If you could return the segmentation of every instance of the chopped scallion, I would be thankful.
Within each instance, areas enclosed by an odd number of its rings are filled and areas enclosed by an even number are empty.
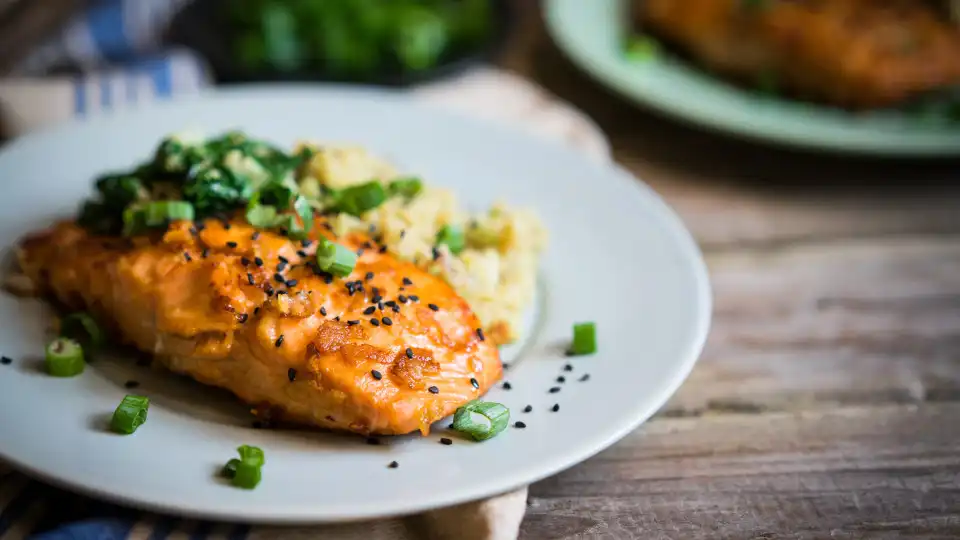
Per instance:
[[[464,249],[465,243],[464,233],[460,227],[452,225],[446,225],[437,233],[437,244],[446,244],[452,254],[458,254]]]
[[[336,202],[335,206],[339,211],[356,216],[360,216],[364,213],[381,205],[387,198],[387,194],[383,186],[377,181],[372,181],[364,184],[347,188],[335,193],[334,197]]]
[[[72,377],[78,375],[83,372],[85,365],[83,351],[79,343],[71,339],[60,337],[48,344],[45,351],[45,359],[48,373],[57,377]]]
[[[267,205],[255,204],[247,208],[246,215],[247,221],[253,226],[257,228],[271,228],[277,223],[277,212],[275,207]]]
[[[128,206],[123,212],[124,234],[128,236],[140,233],[149,228],[164,226],[172,221],[181,220],[192,220],[196,217],[193,205],[184,201],[155,201]]]
[[[476,441],[482,441],[492,438],[508,427],[510,417],[509,410],[501,404],[493,402],[472,401],[456,410],[452,426],[454,430],[467,434]],[[471,416],[477,414],[485,418],[488,423],[475,422]]]
[[[585,323],[578,323],[573,326],[573,340],[570,352],[575,355],[582,355],[591,354],[597,351],[596,334],[596,330],[595,323],[591,322]]]
[[[391,196],[400,196],[408,198],[414,197],[422,191],[423,186],[422,181],[418,178],[405,178],[392,181],[388,187],[388,191]]]
[[[222,469],[221,474],[225,477],[231,479],[235,477],[240,460],[236,458],[232,458],[226,463]]]
[[[261,470],[265,462],[265,456],[263,450],[257,447],[247,445],[243,445],[237,448],[240,457],[239,459],[233,458],[224,466],[223,471],[224,476],[232,479],[232,485],[246,489],[252,489],[256,487],[261,480]]]
[[[68,315],[61,320],[60,329],[60,335],[71,339],[79,343],[88,344],[93,347],[98,347],[102,345],[104,341],[104,335],[94,319],[87,313],[79,312]]]
[[[261,467],[265,462],[265,456],[263,450],[255,446],[243,445],[237,448],[241,460]]]
[[[143,396],[127,395],[123,399],[115,411],[112,419],[111,426],[114,432],[124,434],[132,434],[146,421],[149,404],[149,399]]]
[[[317,261],[321,270],[340,277],[345,277],[351,273],[356,264],[357,256],[353,251],[340,244],[328,241],[323,241],[318,245],[317,252]]]
[[[241,460],[237,463],[235,472],[231,482],[234,486],[246,489],[253,489],[261,482],[261,467]]]
[[[655,39],[646,35],[635,35],[628,40],[625,52],[626,56],[632,60],[643,62],[653,61],[659,57],[661,50],[660,43]]]

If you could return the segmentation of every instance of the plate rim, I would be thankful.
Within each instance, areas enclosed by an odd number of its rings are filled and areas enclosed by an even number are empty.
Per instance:
[[[629,184],[629,189],[639,190],[663,229],[664,234],[688,262],[695,290],[691,297],[699,306],[690,333],[691,339],[683,345],[683,353],[676,358],[670,376],[631,415],[618,415],[619,421],[611,423],[603,440],[595,439],[576,453],[558,454],[543,460],[541,465],[527,474],[509,476],[509,480],[476,484],[458,489],[454,496],[425,498],[397,505],[389,511],[341,512],[331,515],[315,512],[309,515],[297,512],[278,513],[273,506],[267,511],[247,508],[241,516],[235,512],[194,508],[185,503],[170,505],[142,494],[136,499],[96,486],[74,482],[37,468],[26,462],[13,459],[0,445],[0,455],[6,464],[44,482],[76,492],[128,506],[191,518],[260,524],[312,524],[348,522],[408,515],[483,499],[512,491],[561,472],[590,458],[620,440],[656,413],[684,382],[700,357],[709,334],[713,308],[713,299],[707,266],[697,243],[677,213],[648,185],[618,164],[597,162],[586,155],[579,155],[585,167],[600,171],[612,181]],[[529,140],[530,144],[565,149],[562,143],[526,133],[491,119],[473,117],[462,112],[422,102],[402,92],[344,84],[317,86],[306,84],[253,84],[224,89],[215,89],[190,97],[189,101],[217,100],[224,96],[255,97],[275,100],[287,92],[299,95],[308,91],[314,99],[329,99],[344,92],[360,92],[382,99],[388,99],[431,114],[452,117],[459,123],[479,124],[489,132],[500,132]],[[90,123],[130,121],[125,118],[168,107],[177,107],[186,100],[170,100],[153,104],[134,111],[111,112],[94,118],[75,120],[18,138],[0,152],[0,156],[12,153],[22,145],[43,144],[43,139],[72,131],[83,132]],[[498,484],[495,489],[486,484]]]

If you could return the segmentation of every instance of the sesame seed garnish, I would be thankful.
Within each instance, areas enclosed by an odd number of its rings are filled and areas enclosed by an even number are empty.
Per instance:
[[[569,372],[573,371],[573,367],[572,365],[568,363],[569,364],[564,365],[563,370],[564,371]]]
[[[297,374],[297,372],[295,368],[289,368],[288,371],[288,378],[291,382],[295,381]]]
[[[240,261],[243,266],[248,266],[250,263],[251,262],[249,258],[245,257],[241,257]]]
[[[560,392],[561,388],[559,387],[552,387],[549,389],[549,393],[556,393]]]
[[[397,305],[395,301],[391,300],[385,302],[385,305],[392,307],[396,306]]]
[[[308,257],[308,254],[303,250],[299,250],[296,252],[299,257],[304,258]]]
[[[325,307],[321,306],[319,311],[322,316],[326,316],[327,314]]]
[[[209,250],[208,248],[204,248],[201,253],[201,257],[205,259],[209,256]]]
[[[356,251],[356,255],[359,257],[363,255],[364,251],[364,249],[362,248],[358,248]]]
[[[304,248],[308,248],[312,245],[313,241],[308,239],[305,239],[301,240],[301,246]]]
[[[360,324],[360,321],[358,320],[348,320],[347,323],[348,326],[352,326]]]
[[[242,324],[246,322],[247,322],[249,316],[245,313],[241,313],[238,317],[238,322]]]
[[[503,369],[506,370],[510,368],[512,366],[508,363],[503,362],[502,365]]]
[[[374,437],[369,437],[367,438],[366,439],[366,444],[371,445],[378,445],[380,444],[380,440],[378,438]]]
[[[199,231],[198,231],[196,226],[192,226],[189,228],[189,232],[194,236],[197,236]]]
[[[259,257],[255,257],[254,260],[254,264],[255,262],[256,266],[261,267],[264,265],[264,261]]]
[[[331,224],[330,223],[325,221],[322,225],[325,228],[329,231],[333,232],[333,228]]]
[[[479,389],[480,386],[478,380],[475,378],[470,378],[470,382],[472,386],[476,389]]]
[[[578,379],[580,382],[584,382],[588,380],[589,380],[590,376],[589,374],[585,374]]]
[[[560,408],[559,404],[554,404],[551,409],[552,412],[558,412]]]
[[[386,245],[384,245],[379,248],[378,252],[382,254],[386,253],[388,249]]]
[[[367,308],[362,312],[366,315],[369,315],[373,314],[376,310],[376,306],[371,306]]]
[[[249,271],[247,274],[248,282],[250,285],[254,285],[255,283],[254,277],[251,272],[250,274]]]
[[[287,267],[287,263],[282,261],[277,264],[276,270],[277,272],[281,272],[285,271]]]
[[[255,241],[259,239],[261,233],[259,231],[255,231],[251,236],[251,240]]]
[[[275,342],[275,347],[279,348],[282,344],[284,340],[284,336],[281,334],[277,339]]]
[[[223,226],[224,230],[230,230],[232,227],[232,225],[228,222],[224,221]]]
[[[440,439],[440,443],[444,445],[452,445],[453,443],[454,442],[450,439],[445,437],[441,438]]]
[[[414,358],[414,354],[412,348],[408,348],[410,347],[406,348],[405,353],[408,358],[412,359]]]
[[[399,467],[399,463],[397,461],[393,461],[388,464],[388,468],[395,469]]]
[[[128,389],[131,389],[139,387],[140,383],[137,381],[133,380],[129,380],[125,382],[124,387]]]
[[[285,283],[286,279],[281,273],[278,272],[274,274],[274,280],[277,282],[282,284]]]
[[[410,301],[415,302],[419,302],[419,297],[415,295],[410,295],[409,297]]]
[[[477,328],[476,331],[476,333],[480,341],[485,341],[485,337],[482,328]]]
[[[238,246],[237,242],[232,241],[228,241],[226,244],[227,247],[231,248],[235,248]]]
[[[374,275],[374,273],[372,272],[367,272],[364,277],[364,279],[369,281],[369,280],[373,279]]]
[[[184,252],[183,254],[186,261],[188,262],[192,261],[192,258],[188,252]]]
[[[355,290],[355,286],[354,286],[353,282],[346,282],[345,286],[348,292],[351,296],[354,294]]]
[[[289,263],[289,259],[281,255],[278,255],[278,260],[283,263]]]
[[[198,232],[203,231],[205,228],[205,224],[202,222],[198,223],[195,223],[195,227]]]
[[[440,256],[440,254],[439,250],[435,245],[432,249],[432,256],[433,260],[437,260]]]
[[[428,389],[429,392],[433,394],[438,394],[439,392],[439,388],[436,386],[430,386]]]
[[[375,380],[381,380],[382,378],[382,374],[380,371],[376,370],[371,370],[371,374]]]
[[[337,316],[333,319],[338,322],[340,321],[340,316]]]
[[[325,284],[330,285],[333,281],[333,277],[331,274],[327,273],[328,274],[325,274],[323,279],[324,279]]]
[[[524,413],[527,413],[532,412],[533,408],[531,405],[526,405],[523,410]]]
[[[13,361],[11,357],[6,356],[2,356],[1,358],[0,356],[0,364],[6,365],[10,365]]]
[[[439,308],[436,304],[430,303],[429,305],[428,303],[428,308],[435,312],[439,310]]]
[[[260,307],[259,306],[254,308],[254,315],[257,315],[259,313],[260,309]]]
[[[514,423],[514,427],[522,429],[527,427],[525,423],[521,421],[518,421]]]
[[[268,297],[273,295],[274,291],[273,287],[268,284],[266,284],[264,289],[265,295],[266,293]]]
[[[400,307],[397,305],[395,304],[391,306],[392,311],[396,312],[394,313],[399,313],[400,311]]]
[[[377,302],[377,308],[382,311],[384,306],[382,302]]]
[[[295,287],[298,284],[298,280],[294,279],[290,279],[285,282],[286,287],[291,288]]]
[[[511,390],[512,388],[512,386],[510,382],[504,382],[502,386],[503,389],[506,390]]]
[[[397,299],[400,303],[405,303],[408,301],[407,297],[403,295],[399,295]]]
[[[364,286],[361,284],[359,283],[355,285],[355,291],[360,292],[364,292],[365,290]]]
[[[370,321],[371,325],[375,326],[376,327],[380,326],[380,321],[376,318],[371,318]]]
[[[389,317],[383,317],[382,320],[383,324],[387,326],[391,326],[392,324],[392,319]]]
[[[565,377],[561,376],[559,376],[556,378],[556,382],[561,383],[565,383],[566,381]]]
[[[403,277],[402,280],[403,284],[407,286],[409,286],[413,285],[413,282],[407,277]]]
[[[375,291],[374,290],[374,295],[371,299],[371,302],[377,304],[381,303],[382,297]]]

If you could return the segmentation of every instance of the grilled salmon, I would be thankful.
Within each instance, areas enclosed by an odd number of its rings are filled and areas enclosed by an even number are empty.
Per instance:
[[[428,433],[430,425],[486,391],[501,377],[502,369],[497,348],[483,337],[480,323],[468,305],[444,281],[379,251],[364,234],[335,240],[362,253],[351,275],[338,279],[320,270],[313,257],[319,235],[333,239],[322,218],[316,218],[312,240],[299,241],[252,227],[240,216],[232,220],[177,221],[159,232],[127,238],[94,235],[70,220],[28,237],[20,245],[19,266],[40,290],[72,309],[87,309],[122,340],[154,356],[169,369],[227,390],[276,420],[367,434]]]
[[[749,83],[774,79],[778,87],[800,97],[857,109],[892,106],[929,92],[960,84],[960,26],[950,20],[935,3],[913,0],[633,0],[633,22],[641,31],[651,33],[678,47],[711,69]]]

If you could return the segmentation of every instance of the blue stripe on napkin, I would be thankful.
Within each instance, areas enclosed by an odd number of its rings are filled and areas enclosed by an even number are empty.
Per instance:
[[[133,52],[127,36],[124,21],[124,13],[125,3],[121,0],[111,0],[95,6],[88,10],[83,20],[86,24],[96,46],[100,57],[109,60],[116,60],[126,58]]]

